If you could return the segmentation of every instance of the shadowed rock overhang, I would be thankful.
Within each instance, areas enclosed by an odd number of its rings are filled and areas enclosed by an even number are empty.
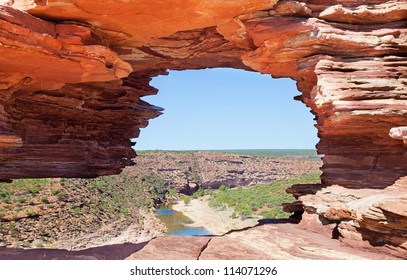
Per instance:
[[[358,228],[361,238],[375,245],[390,244],[405,253],[407,236],[406,227],[407,210],[405,192],[407,129],[407,5],[406,1],[354,0],[302,0],[297,1],[253,0],[218,1],[186,0],[139,1],[37,0],[0,0],[0,119],[0,180],[28,177],[90,177],[119,173],[135,156],[130,139],[138,137],[140,128],[147,126],[148,120],[159,115],[161,109],[139,99],[143,96],[158,93],[149,83],[152,77],[166,73],[166,69],[182,70],[215,67],[239,68],[296,80],[298,89],[303,93],[297,99],[305,103],[315,116],[320,141],[317,146],[318,152],[323,155],[322,186],[296,186],[290,190],[296,197],[319,197],[318,192],[328,186],[338,185],[355,191],[374,190],[384,191],[391,185],[395,188],[387,200],[370,204],[377,209],[372,215],[359,216],[351,211],[361,206],[356,204],[348,211],[338,211],[340,207],[350,207],[347,198],[336,208],[321,198],[325,208],[315,206],[305,198],[298,206],[309,214],[317,214],[350,236],[354,233],[349,228]],[[381,215],[401,222],[397,225],[380,223]],[[382,240],[372,237],[385,233],[394,237]],[[397,209],[393,209],[392,199],[401,203]],[[361,192],[352,197],[366,197]],[[354,221],[365,221],[355,226]]]

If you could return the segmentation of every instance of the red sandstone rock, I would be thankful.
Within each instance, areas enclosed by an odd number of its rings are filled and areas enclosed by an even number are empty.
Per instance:
[[[262,0],[214,1],[152,1],[22,0],[1,0],[0,10],[0,180],[24,177],[89,177],[120,172],[124,166],[130,165],[135,154],[129,139],[138,136],[140,128],[145,127],[150,119],[159,115],[160,109],[141,101],[140,97],[158,92],[148,84],[152,76],[165,73],[165,69],[199,69],[209,67],[229,67],[252,70],[277,76],[294,78],[302,95],[296,99],[304,102],[315,115],[319,138],[318,153],[324,154],[322,185],[290,189],[304,206],[307,215],[326,221],[330,230],[337,227],[346,236],[355,236],[355,232],[342,230],[353,227],[364,238],[375,244],[385,244],[399,252],[405,252],[403,229],[405,204],[400,190],[406,187],[407,163],[405,128],[407,124],[407,62],[405,56],[407,49],[406,4],[402,1],[367,0],[362,2],[353,0],[269,1]],[[343,185],[342,198],[353,189],[362,191],[355,198],[336,206],[336,197],[322,188],[333,185]],[[390,209],[388,200],[402,209]],[[399,187],[399,196],[388,186]],[[369,203],[373,195],[376,204]]]
[[[14,25],[25,32],[30,30],[30,40],[21,40],[32,54],[31,46],[63,54],[62,59],[47,62],[48,67],[18,69],[18,59],[9,59],[18,53],[5,48],[2,57],[12,64],[4,63],[4,92],[30,91],[44,89],[48,95],[57,90],[56,96],[65,96],[67,82],[77,84],[83,94],[90,90],[83,82],[110,80],[126,75],[131,69],[125,60],[133,67],[132,89],[124,88],[127,95],[131,92],[133,102],[144,93],[149,78],[162,68],[191,69],[210,67],[222,67],[249,68],[276,76],[289,76],[297,80],[299,89],[303,91],[303,100],[317,116],[320,138],[319,151],[325,155],[323,183],[374,187],[373,180],[379,188],[388,185],[407,173],[399,168],[407,161],[402,142],[389,137],[389,121],[394,122],[393,127],[401,127],[407,123],[400,111],[405,110],[403,102],[395,100],[405,93],[404,58],[396,56],[406,50],[405,26],[398,20],[403,18],[406,8],[402,2],[371,1],[371,6],[359,6],[357,2],[337,1],[310,2],[282,1],[278,3],[258,0],[228,3],[204,3],[200,1],[180,1],[171,5],[178,7],[175,18],[171,13],[162,13],[160,9],[165,3],[104,1],[100,3],[76,0],[66,1],[6,1],[6,5],[28,11],[35,16],[58,20],[70,20],[69,23],[53,24],[6,7],[3,8],[4,31]],[[71,172],[71,176],[86,173],[91,176],[105,173],[110,164],[113,174],[127,163],[132,151],[124,152],[119,146],[130,148],[130,143],[123,138],[115,149],[107,152],[107,146],[114,147],[113,143],[97,143],[103,137],[96,133],[94,140],[84,139],[110,156],[97,155],[104,158],[99,166],[86,156],[73,160],[57,176]],[[99,110],[89,111],[89,118],[97,118],[103,108],[103,116],[116,115],[119,107],[110,105],[108,100],[97,98],[98,102],[107,102],[108,105],[90,103]],[[2,133],[22,142],[21,154],[34,153],[35,147],[29,148],[22,136],[25,125],[19,129],[10,127]],[[61,152],[60,165],[67,161],[63,147],[49,138],[35,141]],[[54,139],[65,138],[64,131],[53,131]],[[147,122],[135,120],[130,123],[134,127],[143,127]],[[373,27],[365,24],[372,18],[381,20]],[[71,53],[80,64],[73,65],[71,59],[63,58]],[[68,114],[52,126],[66,127],[62,120],[68,118]],[[37,131],[47,135],[52,128],[45,126]],[[3,178],[23,176],[13,173],[4,174]],[[50,165],[45,165],[42,172],[37,168],[37,173],[47,173]],[[120,82],[115,82],[112,90],[120,91]],[[70,107],[80,108],[82,97]],[[343,20],[344,14],[351,14],[355,19]],[[138,136],[138,128],[125,137]],[[82,135],[95,135],[93,131],[81,131]],[[34,67],[45,63],[37,60],[31,63]],[[354,24],[364,23],[360,26],[348,25],[349,20]],[[375,122],[374,129],[365,124]],[[129,131],[127,126],[117,131]],[[371,168],[377,169],[373,178]],[[109,9],[109,17],[102,16]],[[115,50],[122,60],[115,58]],[[392,153],[385,152],[391,145]],[[45,102],[37,99],[28,102]],[[345,137],[354,141],[342,141]],[[373,59],[382,55],[383,59]],[[141,24],[148,21],[149,25]],[[152,112],[146,118],[153,116]]]
[[[356,190],[347,189],[339,186],[334,186],[323,188],[316,193],[303,196],[299,198],[304,206],[306,212],[303,216],[300,226],[319,233],[324,232],[327,236],[331,235],[330,230],[326,231],[327,226],[333,230],[337,225],[339,236],[342,241],[356,247],[368,247],[362,240],[367,240],[372,245],[378,246],[374,250],[405,258],[406,254],[407,236],[405,232],[407,224],[407,199],[406,192],[405,177],[394,185],[383,190],[360,189]]]
[[[327,209],[324,215],[325,218],[331,221],[341,221],[352,220],[356,218],[356,213],[346,208],[340,208],[342,207],[335,208],[337,207],[330,207],[332,208]]]
[[[407,146],[407,127],[393,127],[395,128],[391,128],[389,135],[393,138],[398,140],[402,140],[405,146],[406,144]]]
[[[339,260],[366,259],[378,260],[387,259],[400,259],[394,256],[372,251],[372,246],[367,244],[362,250],[353,248],[342,244],[338,241],[298,227],[292,224],[277,224],[273,225],[264,225],[242,231],[233,232],[221,237],[164,236],[152,240],[146,244],[128,244],[104,246],[78,251],[72,251],[49,249],[33,249],[29,250],[0,248],[0,259],[8,259],[15,260],[28,259],[32,260],[39,259],[94,259],[114,259],[175,260],[193,259],[206,260],[242,260],[257,259],[270,260],[275,259],[279,260],[294,259],[313,260],[311,259],[328,260],[332,259]]]
[[[248,246],[241,242],[235,242],[237,241],[226,236],[224,237],[213,237],[210,241],[205,249],[201,254],[199,259],[204,260],[221,260],[219,259],[228,260],[264,260],[271,259],[271,255],[265,253],[261,251],[253,246]]]
[[[342,5],[337,5],[331,6],[327,8],[319,14],[320,18],[330,21],[330,20],[338,22],[352,23],[367,24],[377,23],[392,22],[401,20],[405,20],[407,13],[407,3],[403,2],[395,1],[389,1],[384,3],[376,5],[370,6],[364,5],[353,7],[345,7]]]
[[[150,241],[147,245],[142,251],[138,251],[126,258],[128,259],[133,260],[141,259],[148,260],[197,260],[204,249],[211,238],[209,237],[198,237],[200,238],[189,236],[166,236],[157,238]]]

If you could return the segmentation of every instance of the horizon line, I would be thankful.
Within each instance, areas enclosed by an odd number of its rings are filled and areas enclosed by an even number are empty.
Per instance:
[[[230,148],[224,149],[220,148],[217,148],[213,149],[139,149],[141,150],[134,149],[137,151],[224,151],[243,150],[318,150],[315,148]]]

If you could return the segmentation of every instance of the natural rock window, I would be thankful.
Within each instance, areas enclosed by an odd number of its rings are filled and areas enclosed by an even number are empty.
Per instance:
[[[363,1],[335,0],[284,1],[266,0],[203,1],[199,0],[147,1],[112,1],[62,0],[36,1],[17,0],[0,2],[0,41],[0,180],[26,177],[90,177],[119,173],[125,166],[133,164],[134,153],[130,139],[138,137],[140,128],[144,128],[150,119],[159,115],[159,109],[139,99],[157,91],[149,85],[150,78],[164,73],[166,69],[179,70],[224,67],[249,70],[294,79],[302,94],[300,99],[315,113],[319,139],[318,152],[323,155],[322,184],[317,186],[295,186],[291,190],[305,211],[303,222],[321,225],[330,232],[338,230],[345,241],[367,241],[384,251],[406,257],[406,196],[407,160],[405,134],[407,123],[407,87],[406,66],[407,32],[405,21],[407,7],[404,1],[367,0]],[[169,5],[178,7],[173,11],[168,10]]]
[[[185,71],[170,71],[169,76],[159,76],[153,79],[150,84],[160,90],[157,95],[142,98],[146,101],[164,108],[163,115],[149,122],[149,126],[141,130],[140,137],[136,141],[135,150],[211,150],[234,149],[315,149],[317,140],[314,117],[304,105],[294,99],[299,93],[293,80],[289,79],[273,79],[268,75],[262,75],[258,73],[233,69],[220,68],[212,69]]]

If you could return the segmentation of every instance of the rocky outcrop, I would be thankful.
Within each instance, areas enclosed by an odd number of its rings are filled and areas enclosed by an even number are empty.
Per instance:
[[[138,74],[133,72],[124,84],[120,79],[128,76],[132,71],[131,65],[120,58],[117,53],[102,45],[92,33],[92,27],[80,24],[66,23],[56,24],[42,20],[9,7],[0,6],[0,35],[1,39],[0,52],[1,102],[0,106],[1,148],[0,178],[5,179],[23,177],[45,177],[50,176],[92,177],[100,175],[120,172],[125,165],[130,165],[135,154],[131,148],[130,137],[138,137],[138,127],[147,126],[147,120],[159,114],[156,108],[140,100],[139,96],[156,91],[147,85],[150,79],[143,75],[144,84],[138,79],[138,89],[129,86]]]
[[[405,182],[398,181],[396,184],[383,190],[360,189],[350,189],[336,185],[327,187],[305,186],[301,185],[292,187],[288,191],[298,198],[301,205],[305,211],[302,216],[301,227],[308,230],[320,233],[324,233],[352,246],[366,248],[374,251],[383,252],[387,254],[407,258],[406,250],[407,246],[406,224],[407,220],[407,200]],[[300,193],[301,190],[306,192]],[[312,194],[309,190],[313,190]]]
[[[264,225],[253,228],[247,230],[232,232],[222,237],[214,237],[208,244],[205,250],[200,254],[199,259],[269,259],[275,259],[282,260],[291,259],[322,259],[326,260],[335,259],[395,259],[397,258],[384,254],[375,253],[370,250],[360,250],[346,246],[344,246],[328,237],[323,237],[319,234],[298,228],[295,224],[280,224]]]
[[[165,69],[199,69],[209,67],[230,67],[267,73],[275,77],[289,77],[295,80],[302,95],[297,98],[309,106],[315,115],[319,138],[318,153],[323,154],[322,185],[307,186],[296,194],[306,213],[303,220],[322,219],[330,231],[337,231],[345,238],[360,236],[375,245],[386,244],[405,252],[405,203],[402,194],[406,187],[407,165],[405,128],[407,124],[406,27],[407,4],[403,1],[389,0],[297,0],[272,1],[258,0],[214,1],[121,1],[53,0],[45,1],[23,0],[2,0],[0,11],[0,163],[0,179],[5,180],[22,177],[88,177],[117,173],[126,165],[131,165],[134,154],[130,139],[138,136],[140,128],[145,127],[149,119],[158,116],[160,109],[143,102],[140,97],[157,92],[148,83],[153,76],[165,73]],[[328,210],[335,197],[330,195],[329,185],[343,187],[341,197],[356,190],[354,202],[346,200],[339,208]],[[313,194],[319,202],[315,205],[307,200]],[[353,204],[365,204],[363,210]],[[398,188],[399,195],[394,195],[393,188]]]
[[[268,17],[245,22],[256,49],[244,55],[244,63],[261,72],[283,77],[288,76],[297,80],[298,87],[303,94],[298,98],[310,107],[316,116],[319,137],[318,152],[325,155],[322,180],[327,185],[338,184],[348,187],[382,188],[391,185],[400,177],[407,175],[406,165],[407,159],[405,147],[400,139],[388,136],[393,128],[405,126],[407,119],[405,115],[407,106],[404,98],[407,92],[405,70],[407,65],[404,56],[407,46],[406,28],[404,22],[394,22],[386,24],[357,25],[357,21],[347,24],[335,21],[331,15],[329,21],[313,17]],[[386,17],[386,10],[380,17]],[[320,13],[325,14],[326,10]]]

